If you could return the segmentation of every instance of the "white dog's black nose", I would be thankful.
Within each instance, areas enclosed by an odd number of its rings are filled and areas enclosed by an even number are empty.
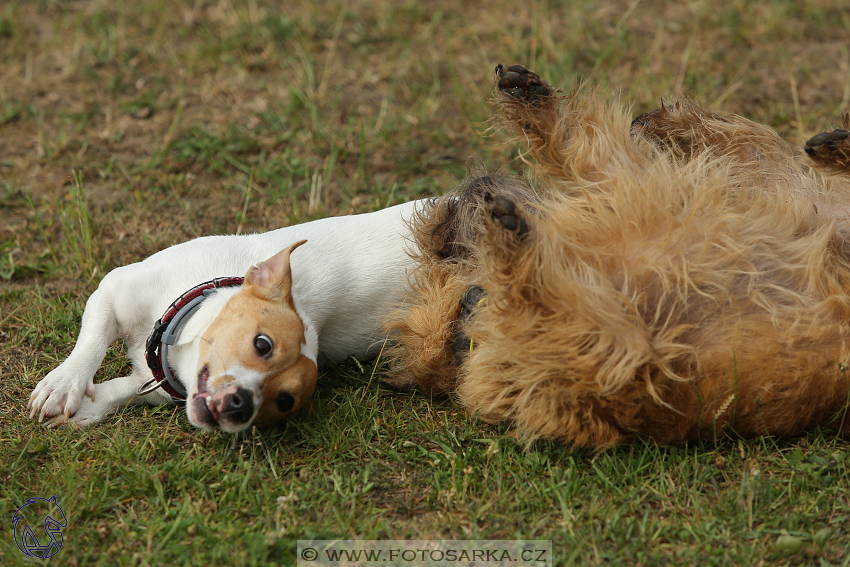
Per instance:
[[[244,388],[238,388],[234,393],[225,396],[222,407],[220,412],[222,420],[226,420],[235,425],[243,424],[250,420],[254,413],[254,406],[253,397],[250,391]]]

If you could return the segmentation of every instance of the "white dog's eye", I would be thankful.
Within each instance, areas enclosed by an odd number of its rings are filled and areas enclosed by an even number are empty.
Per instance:
[[[294,407],[295,401],[293,397],[289,393],[281,392],[276,399],[276,405],[278,409],[281,413],[285,413],[289,411]]]
[[[272,351],[273,347],[273,343],[271,339],[263,333],[257,335],[254,339],[254,347],[256,351],[259,356],[266,356]]]

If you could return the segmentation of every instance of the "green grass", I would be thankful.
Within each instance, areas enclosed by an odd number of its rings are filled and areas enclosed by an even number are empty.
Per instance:
[[[551,538],[557,564],[620,565],[850,565],[850,446],[824,429],[794,440],[761,439],[665,447],[634,443],[598,455],[543,441],[526,447],[505,427],[480,423],[447,400],[390,391],[354,360],[324,375],[307,409],[281,429],[252,430],[237,437],[195,431],[181,412],[168,408],[131,408],[88,430],[48,430],[28,419],[25,401],[37,382],[71,352],[86,298],[110,269],[142,258],[168,245],[205,234],[260,231],[334,214],[369,211],[415,197],[440,194],[460,183],[473,154],[490,168],[523,172],[516,150],[487,129],[494,63],[524,63],[561,85],[583,78],[625,95],[637,113],[656,108],[661,97],[681,95],[770,124],[796,148],[812,134],[834,126],[850,102],[850,11],[843,0],[809,2],[626,0],[509,3],[500,1],[460,6],[455,2],[290,2],[285,9],[271,0],[116,2],[11,1],[0,7],[0,346],[0,502],[8,518],[0,523],[0,564],[26,564],[12,540],[11,515],[28,497],[57,495],[70,520],[56,565],[293,565],[297,539]],[[102,381],[129,371],[120,345],[113,346],[96,378]]]

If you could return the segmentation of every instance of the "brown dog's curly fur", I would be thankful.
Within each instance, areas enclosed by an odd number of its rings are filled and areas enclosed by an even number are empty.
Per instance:
[[[517,178],[494,175],[480,177],[438,202],[413,225],[421,262],[405,305],[386,324],[398,337],[393,379],[434,392],[451,391],[469,411],[489,421],[510,421],[529,439],[544,437],[600,448],[637,437],[670,443],[725,435],[794,435],[823,422],[842,433],[850,433],[850,260],[847,239],[850,192],[845,129],[811,139],[805,151],[824,172],[845,174],[845,179],[820,177],[797,163],[784,142],[771,129],[736,116],[718,116],[682,100],[632,120],[620,102],[606,103],[597,91],[581,87],[564,95],[521,66],[498,67],[497,122],[528,146],[540,194]],[[483,287],[483,297],[461,315],[461,303],[471,285]]]

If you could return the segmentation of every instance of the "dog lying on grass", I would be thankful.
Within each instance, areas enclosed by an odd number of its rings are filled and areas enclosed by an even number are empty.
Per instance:
[[[141,262],[110,271],[87,302],[78,341],[68,358],[36,385],[29,400],[30,417],[48,418],[51,426],[70,422],[84,427],[99,421],[112,411],[131,403],[185,402],[189,421],[199,428],[238,432],[252,425],[273,423],[296,413],[315,389],[319,365],[324,361],[339,362],[351,355],[365,359],[375,356],[380,348],[380,320],[385,311],[400,300],[408,272],[415,266],[407,250],[408,224],[418,205],[412,202],[368,214],[330,218],[254,235],[204,237],[170,247]],[[133,367],[132,374],[94,385],[93,378],[111,342],[123,338]]]
[[[497,122],[528,148],[540,189],[537,193],[518,178],[486,174],[444,198],[413,224],[419,264],[408,296],[386,325],[398,338],[392,381],[431,392],[452,392],[470,412],[490,421],[511,421],[528,440],[543,437],[600,449],[635,437],[670,443],[726,435],[793,435],[822,423],[844,434],[850,432],[850,242],[850,139],[847,128],[814,136],[805,147],[816,168],[845,178],[826,179],[797,164],[785,143],[771,129],[736,116],[720,117],[683,100],[632,120],[621,103],[606,104],[598,91],[582,88],[563,94],[521,66],[498,67]]]

